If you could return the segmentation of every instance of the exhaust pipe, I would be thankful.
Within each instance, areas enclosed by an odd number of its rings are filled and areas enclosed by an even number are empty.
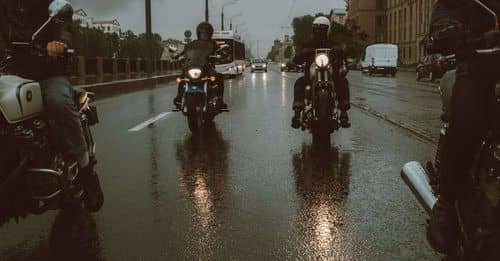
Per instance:
[[[433,193],[427,173],[419,162],[410,162],[405,164],[401,172],[401,176],[404,181],[411,190],[414,195],[420,204],[426,211],[430,215],[432,209],[437,202],[437,198]]]

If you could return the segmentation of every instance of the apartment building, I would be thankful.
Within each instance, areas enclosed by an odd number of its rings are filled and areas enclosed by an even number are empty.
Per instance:
[[[427,35],[430,24],[431,15],[433,6],[437,0],[348,0],[348,15],[360,28],[370,36],[368,40],[367,44],[386,42],[395,44],[399,46],[399,56],[401,64],[416,64],[425,54],[425,50],[423,42]]]
[[[361,28],[368,36],[367,43],[386,42],[386,17],[385,13],[386,11],[386,0],[348,0],[348,16],[351,21]]]
[[[397,44],[399,47],[399,56],[401,64],[416,64],[425,54],[423,42],[429,30],[432,10],[434,3],[438,0],[387,0],[386,16],[387,18],[387,42]]]

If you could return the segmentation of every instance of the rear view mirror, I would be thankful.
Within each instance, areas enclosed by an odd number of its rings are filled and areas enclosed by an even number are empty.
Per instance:
[[[175,53],[179,50],[177,48],[173,46],[169,46],[168,49],[171,53]]]
[[[48,13],[49,17],[45,23],[32,35],[32,41],[34,41],[40,33],[43,29],[44,30],[47,26],[55,17],[65,13],[72,13],[73,9],[70,3],[64,0],[53,0],[51,4],[49,5],[48,9]]]
[[[55,17],[61,14],[71,12],[73,11],[73,9],[70,3],[64,0],[54,0],[49,6],[48,11],[49,17]]]

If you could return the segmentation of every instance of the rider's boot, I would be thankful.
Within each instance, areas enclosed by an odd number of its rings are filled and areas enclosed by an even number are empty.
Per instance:
[[[427,231],[427,237],[428,241],[432,248],[441,253],[445,254],[449,254],[455,249],[458,239],[458,222],[455,214],[454,207],[452,203],[446,200],[441,197],[436,204],[432,210],[431,215],[431,219],[428,226]]]
[[[343,128],[349,128],[351,125],[349,121],[349,119],[348,114],[346,110],[341,110],[340,119],[340,126]]]
[[[300,128],[300,114],[303,109],[304,105],[303,102],[295,101],[293,105],[294,115],[292,119],[292,125],[291,123],[292,128],[296,129]]]

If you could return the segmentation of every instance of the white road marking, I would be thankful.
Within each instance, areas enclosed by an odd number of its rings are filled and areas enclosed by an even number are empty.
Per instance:
[[[131,132],[135,132],[139,131],[156,122],[164,118],[172,113],[173,112],[164,112],[142,123],[141,123],[134,127],[129,129],[128,131]]]

